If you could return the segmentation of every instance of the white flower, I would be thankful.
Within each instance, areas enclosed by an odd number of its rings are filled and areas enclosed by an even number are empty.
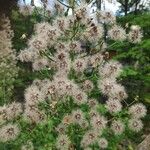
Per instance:
[[[114,24],[116,22],[116,18],[113,14],[112,12],[108,11],[99,11],[98,10],[97,15],[98,22],[109,24]]]
[[[78,89],[76,90],[75,90],[73,94],[74,102],[79,105],[83,104],[87,102],[87,95],[79,89]]]
[[[143,124],[141,120],[139,119],[130,119],[128,123],[128,125],[129,129],[130,129],[135,132],[138,132],[142,130],[143,126]]]
[[[38,103],[43,101],[44,100],[44,96],[42,92],[41,92],[37,86],[31,86],[27,88],[24,95],[25,95],[25,99],[26,103],[31,104],[38,104]]]
[[[66,130],[66,126],[64,124],[60,123],[56,128],[56,130],[58,133],[59,134],[65,134]]]
[[[5,125],[0,128],[0,140],[1,142],[5,142],[9,141],[14,140],[16,139],[20,132],[20,130],[18,126],[16,125],[18,124],[12,124],[8,123],[10,124]]]
[[[68,150],[71,143],[69,137],[66,135],[59,135],[56,141],[56,145],[57,149],[64,150]]]
[[[90,145],[95,143],[98,137],[99,133],[94,130],[88,130],[83,137],[83,139],[81,141],[81,147],[86,147]]]
[[[123,122],[119,120],[114,120],[116,121],[113,121],[111,125],[111,129],[113,130],[114,134],[118,135],[123,133],[125,126]]]
[[[48,66],[48,59],[46,58],[42,58],[40,59],[36,59],[33,63],[32,65],[33,71],[39,71],[43,69],[46,69],[46,66]]]
[[[105,138],[102,138],[98,139],[98,144],[100,148],[104,149],[108,147],[108,142]]]
[[[135,118],[141,118],[145,117],[145,116],[147,112],[146,108],[142,103],[138,103],[133,105],[129,108],[129,115],[130,113],[132,117]]]
[[[32,142],[31,141],[27,141],[24,145],[21,146],[21,150],[34,150],[34,147]]]
[[[79,109],[73,111],[71,117],[72,115],[72,119],[74,123],[79,123],[83,121],[84,120],[84,116],[83,112]]]
[[[106,103],[106,107],[110,113],[116,113],[121,111],[122,110],[122,106],[120,101],[113,99],[109,99]]]
[[[128,35],[129,41],[133,43],[137,43],[141,42],[141,40],[143,36],[142,31],[141,33],[141,28],[138,26],[131,26],[131,30]]]
[[[115,61],[110,61],[108,62],[101,67],[99,68],[99,72],[103,79],[104,78],[115,78],[119,76],[122,70],[122,66],[119,62]]]
[[[89,92],[93,89],[94,85],[93,85],[92,81],[88,80],[85,80],[82,85],[82,87],[85,92]]]
[[[107,123],[107,121],[105,117],[100,115],[99,116],[93,117],[91,120],[91,124],[94,130],[101,130],[105,128]]]
[[[112,27],[108,32],[108,36],[113,40],[124,41],[126,38],[126,33],[124,29],[121,27],[116,25]]]
[[[30,49],[25,49],[23,50],[22,50],[18,56],[19,60],[23,62],[34,62],[34,60],[38,58],[39,54],[37,52]]]
[[[81,59],[76,59],[73,64],[73,69],[77,72],[83,72],[87,66],[87,60],[82,58],[83,59],[79,58]]]

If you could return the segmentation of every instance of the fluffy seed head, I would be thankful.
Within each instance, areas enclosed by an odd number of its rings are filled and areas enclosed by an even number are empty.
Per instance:
[[[125,30],[121,27],[116,25],[112,27],[108,32],[108,36],[112,39],[118,41],[124,41],[126,39],[126,35]]]
[[[131,30],[128,35],[129,41],[133,43],[137,43],[141,42],[141,40],[143,36],[142,31],[141,33],[141,28],[138,26],[131,26]]]
[[[99,138],[98,140],[98,144],[100,148],[104,149],[108,147],[108,141],[104,138]]]
[[[141,120],[139,119],[130,119],[128,123],[128,125],[129,129],[135,132],[140,132],[138,131],[142,130],[143,126],[143,124]]]
[[[106,107],[110,113],[116,113],[121,111],[122,107],[121,102],[117,100],[111,99],[109,99],[106,103]]]
[[[147,112],[146,107],[141,103],[136,104],[132,105],[129,109],[129,112],[133,118],[140,118],[145,117],[145,116]]]
[[[106,126],[107,121],[105,117],[103,116],[99,116],[101,115],[94,117],[91,119],[91,124],[93,128],[93,129],[98,130],[104,129]]]
[[[69,137],[66,135],[59,135],[56,141],[56,147],[59,149],[64,150],[68,150],[71,143]]]
[[[94,130],[91,130],[87,131],[83,137],[83,139],[81,141],[81,145],[82,147],[86,147],[92,144],[94,144],[98,136],[98,132],[97,132]]]
[[[2,142],[6,142],[11,140],[15,140],[19,134],[20,132],[20,131],[19,127],[15,124],[8,124],[6,125],[1,127],[0,130],[0,141]]]
[[[112,122],[111,128],[115,135],[118,135],[123,133],[125,126],[123,122],[119,120],[116,120]]]

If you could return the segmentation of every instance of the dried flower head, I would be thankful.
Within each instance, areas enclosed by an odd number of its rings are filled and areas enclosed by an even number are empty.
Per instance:
[[[138,26],[131,26],[131,30],[128,35],[128,37],[129,41],[133,43],[137,43],[141,42],[141,40],[143,36],[142,31],[141,33],[141,28]]]
[[[26,103],[31,104],[38,104],[38,103],[43,101],[44,100],[44,96],[42,92],[41,92],[37,86],[33,86],[33,85],[29,87],[28,87],[25,92],[25,99]]]
[[[84,120],[84,116],[83,112],[79,109],[73,111],[71,117],[72,115],[72,119],[74,123],[79,123],[83,121]]]
[[[113,14],[112,12],[108,11],[99,11],[98,10],[97,15],[98,22],[109,24],[114,24],[116,22],[116,18]]]
[[[101,67],[99,68],[99,72],[103,79],[104,78],[115,78],[119,76],[122,70],[122,66],[119,62],[115,61],[110,61],[108,62]]]
[[[34,147],[32,142],[31,141],[27,141],[24,145],[21,146],[21,150],[34,150]]]
[[[138,103],[133,105],[129,108],[129,115],[130,113],[132,117],[135,118],[140,118],[145,117],[145,116],[147,112],[146,108],[142,103]]]
[[[106,107],[110,113],[117,113],[121,111],[122,110],[122,106],[120,101],[113,99],[109,99],[106,103]]]
[[[69,137],[66,135],[59,135],[56,141],[56,145],[57,149],[64,150],[68,150],[71,143]]]
[[[87,95],[85,93],[78,89],[76,89],[73,94],[74,102],[79,105],[83,104],[87,102]]]
[[[118,135],[123,133],[125,126],[123,122],[119,120],[116,120],[112,122],[111,127],[111,128],[115,135]]]
[[[124,41],[126,38],[126,33],[124,29],[121,27],[116,25],[112,27],[108,32],[108,36],[113,40],[120,41]]]
[[[129,129],[135,132],[138,132],[142,130],[143,126],[143,124],[141,120],[139,119],[130,119],[128,123],[128,125]]]
[[[94,130],[101,130],[105,128],[106,127],[107,121],[105,117],[101,115],[94,117],[91,119],[91,124]]]
[[[61,123],[56,127],[56,131],[60,134],[65,134],[66,130],[66,125],[65,125],[62,123]]]
[[[93,85],[92,81],[88,80],[85,80],[82,85],[82,87],[85,92],[89,92],[93,89],[94,85]]]
[[[9,124],[2,126],[0,129],[0,141],[2,142],[6,142],[11,140],[15,140],[19,134],[20,132],[20,130],[18,126],[16,125],[18,124]]]
[[[81,147],[87,148],[86,147],[95,143],[99,135],[99,133],[94,130],[90,130],[86,132],[81,141]]]
[[[105,149],[108,147],[108,141],[104,138],[99,138],[98,140],[98,144],[100,148]]]
[[[87,60],[85,59],[76,59],[73,64],[73,69],[77,72],[83,72],[87,66]]]

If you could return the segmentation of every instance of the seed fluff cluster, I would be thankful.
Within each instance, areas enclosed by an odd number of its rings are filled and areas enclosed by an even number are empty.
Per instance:
[[[112,60],[108,61],[105,57],[107,45],[104,39],[104,30],[103,25],[107,23],[111,27],[106,38],[110,38],[113,40],[119,40],[123,41],[129,39],[124,29],[116,24],[115,19],[111,12],[98,12],[95,17],[91,17],[88,12],[89,12],[87,5],[83,4],[73,10],[75,15],[66,17],[62,16],[63,8],[58,2],[55,6],[57,10],[58,16],[52,23],[42,22],[35,25],[35,33],[28,42],[28,47],[20,52],[18,58],[23,62],[31,62],[33,71],[35,72],[50,71],[54,71],[54,74],[52,78],[47,78],[43,80],[36,79],[25,91],[24,98],[25,96],[24,111],[20,111],[20,106],[12,110],[10,105],[4,106],[0,109],[1,119],[5,120],[10,118],[15,117],[22,112],[23,119],[30,124],[38,124],[48,121],[49,117],[59,117],[59,124],[58,121],[54,131],[58,134],[55,145],[56,149],[66,150],[71,148],[72,143],[72,139],[68,131],[69,131],[70,127],[77,126],[83,131],[81,137],[80,146],[84,149],[89,149],[96,144],[100,148],[105,149],[109,146],[109,142],[103,132],[109,129],[112,134],[119,135],[125,131],[125,124],[123,117],[116,119],[117,115],[124,110],[129,109],[128,114],[130,119],[128,122],[128,127],[132,130],[137,132],[141,130],[143,126],[140,119],[146,115],[146,107],[142,104],[135,104],[128,108],[124,107],[124,102],[127,98],[127,94],[125,89],[117,80],[121,72],[123,67],[119,62]],[[13,128],[13,134],[17,136],[19,129],[10,125],[1,128],[0,133],[2,133],[0,138],[4,141],[9,140],[13,140],[15,137],[6,132],[10,127]],[[95,89],[106,98],[106,103],[104,103],[100,100],[94,97],[91,93]],[[64,105],[71,104],[64,110],[58,110],[60,104]],[[46,103],[48,107],[48,113],[39,106]],[[131,41],[138,42],[141,37],[134,36]],[[101,107],[106,110],[106,114],[99,111],[100,106]],[[26,149],[26,145],[22,145],[22,149]],[[129,32],[129,37],[133,36],[133,34]],[[96,83],[92,79],[97,78]],[[61,111],[62,115],[57,115]],[[11,137],[6,138],[7,134]],[[11,110],[14,113],[10,113]],[[133,32],[134,29],[130,31]]]

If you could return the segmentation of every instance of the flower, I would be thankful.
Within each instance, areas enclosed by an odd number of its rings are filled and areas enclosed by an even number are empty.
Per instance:
[[[9,123],[10,124],[5,125],[0,128],[0,141],[2,142],[6,142],[11,140],[15,140],[18,136],[20,132],[20,130],[17,124],[13,124]]]
[[[73,69],[77,72],[83,72],[87,66],[87,60],[86,59],[82,59],[80,58],[79,60],[79,58],[75,60],[73,64]]]
[[[23,6],[19,6],[19,11],[22,15],[27,16],[32,14],[33,9],[31,5],[27,5]]]
[[[82,85],[82,87],[85,92],[89,92],[93,89],[94,85],[93,85],[92,81],[88,80],[85,80]]]
[[[55,2],[54,7],[57,13],[61,15],[64,11],[64,9],[63,4],[62,6],[59,2]]]
[[[87,11],[88,5],[85,3],[81,3],[80,6],[76,7],[74,11],[75,13],[76,18],[77,20],[81,20],[85,18],[86,17],[88,12]]]
[[[121,27],[116,25],[112,27],[108,32],[108,37],[109,37],[113,40],[124,41],[126,38],[126,33],[124,29]]]
[[[23,62],[34,62],[34,59],[35,61],[38,57],[38,53],[37,52],[30,49],[24,49],[23,52],[22,50],[18,56],[18,59]]]
[[[12,103],[7,105],[5,105],[0,107],[0,122],[3,121],[1,122],[8,120],[6,121],[11,120],[15,118],[21,114],[22,112],[22,107],[21,103],[15,102]]]
[[[62,123],[61,123],[56,127],[56,131],[60,134],[65,134],[66,130],[66,126]]]
[[[83,121],[84,120],[84,116],[83,112],[79,109],[73,111],[71,117],[72,115],[72,119],[74,123],[79,123]]]
[[[112,93],[114,89],[114,85],[117,84],[115,80],[116,79],[107,78],[106,79],[100,80],[99,81],[98,86],[101,91],[104,95],[111,95],[112,94],[111,91]]]
[[[92,108],[96,107],[97,104],[98,106],[98,103],[96,99],[89,99],[88,101],[88,105]]]
[[[73,94],[74,102],[79,105],[83,104],[87,102],[87,95],[85,93],[78,89],[76,89]]]
[[[87,39],[90,41],[95,42],[99,42],[97,41],[103,37],[103,31],[104,33],[103,28],[101,25],[96,26],[95,24],[94,26],[92,26],[86,29],[85,33],[83,34],[83,38],[84,36],[86,40]]]
[[[122,66],[119,62],[115,61],[110,61],[106,63],[101,67],[99,69],[99,73],[102,77],[103,78],[115,78],[119,76],[122,70]]]
[[[42,92],[41,92],[37,86],[32,85],[30,86],[25,90],[25,95],[24,93],[26,103],[31,104],[38,104],[38,103],[43,101],[44,100],[44,96]]]
[[[131,26],[131,30],[128,35],[128,38],[130,42],[135,43],[139,43],[141,40],[143,36],[142,31],[141,33],[141,28],[138,26]]]
[[[26,121],[30,123],[36,123],[37,124],[45,121],[46,117],[44,112],[39,110],[38,110],[37,106],[31,105],[27,105],[29,106],[26,106],[23,116],[25,120]]]
[[[81,141],[81,147],[85,147],[85,148],[90,145],[95,143],[97,138],[98,138],[99,133],[94,130],[88,130],[83,137]]]
[[[84,129],[88,127],[89,125],[87,120],[83,119],[83,120],[79,122],[79,125],[82,126],[80,127]]]
[[[105,128],[107,123],[107,121],[105,117],[100,115],[96,116],[92,118],[91,119],[91,124],[94,130],[100,130]]]
[[[89,114],[91,118],[98,117],[99,115],[99,114],[96,109],[95,106],[93,110],[92,108],[90,112],[89,113]]]
[[[98,140],[98,144],[100,148],[104,149],[108,147],[108,141],[104,138],[99,138]]]
[[[130,129],[135,132],[140,132],[138,131],[142,130],[143,126],[143,124],[141,120],[139,119],[130,119],[128,123],[128,125],[129,129]]]
[[[116,18],[111,11],[99,11],[98,10],[97,15],[98,22],[109,24],[114,24],[116,22]]]
[[[110,113],[116,113],[121,111],[122,110],[122,106],[120,102],[120,101],[112,99],[109,99],[106,103],[106,107]]]
[[[80,54],[82,50],[81,47],[81,45],[79,41],[73,41],[69,43],[69,51],[74,51],[72,52],[79,53]]]
[[[138,103],[133,105],[129,108],[129,115],[130,113],[132,117],[135,118],[140,118],[145,117],[145,116],[147,112],[146,108],[142,103]]]
[[[60,31],[64,31],[69,28],[69,22],[66,17],[64,17],[60,16],[62,17],[57,17],[55,21],[54,22],[53,26],[56,26]]]
[[[71,143],[69,137],[66,135],[59,135],[56,141],[56,147],[61,150],[68,150]]]
[[[68,125],[72,123],[74,121],[71,115],[65,115],[62,120],[62,122],[64,125]]]
[[[21,146],[21,150],[34,150],[34,147],[32,142],[31,141],[27,141],[24,145]]]
[[[38,71],[44,69],[46,69],[46,66],[48,66],[48,59],[46,58],[40,58],[42,59],[37,59],[33,62],[32,67],[34,71]]]
[[[103,56],[100,54],[96,54],[91,56],[90,56],[89,60],[89,64],[93,67],[97,67],[97,66],[102,64],[103,60]]]
[[[44,39],[42,36],[34,36],[36,37],[32,37],[29,42],[29,47],[33,50],[37,52],[45,51],[45,50],[47,47],[47,41],[45,40]]]
[[[123,133],[125,126],[123,122],[119,120],[116,120],[112,122],[111,127],[111,128],[115,135],[118,135]]]
[[[48,81],[42,88],[41,90],[44,95],[48,97],[49,96],[55,94],[57,91],[56,87],[56,83],[54,81],[52,82],[53,81]]]
[[[126,99],[128,96],[126,92],[124,87],[121,85],[116,83],[113,85],[113,89],[112,87],[110,93],[107,94],[112,98],[117,99],[120,101]]]

